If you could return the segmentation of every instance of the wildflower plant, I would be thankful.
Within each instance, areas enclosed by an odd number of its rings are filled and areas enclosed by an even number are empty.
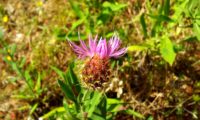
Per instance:
[[[70,45],[74,51],[80,59],[84,59],[88,57],[90,59],[88,60],[87,60],[84,66],[84,68],[82,72],[85,83],[89,83],[88,85],[92,86],[93,88],[100,87],[106,82],[109,80],[110,75],[110,71],[109,62],[110,58],[118,58],[122,56],[126,53],[127,49],[128,48],[120,48],[121,42],[118,36],[117,35],[113,35],[108,42],[107,42],[105,38],[100,38],[99,42],[97,34],[96,37],[93,39],[90,35],[89,38],[89,45],[87,46],[83,40],[80,40],[80,44],[79,46],[74,43],[70,41],[69,42]]]
[[[104,92],[96,90],[88,89],[82,86],[79,79],[75,73],[73,69],[75,65],[73,61],[69,66],[68,70],[64,72],[55,67],[50,67],[59,75],[62,80],[58,80],[58,83],[65,96],[63,103],[63,107],[59,107],[54,109],[46,114],[40,117],[42,119],[46,119],[56,113],[63,113],[66,115],[65,118],[67,120],[113,120],[118,112],[123,112],[126,114],[132,115],[142,119],[146,118],[141,114],[135,111],[128,108],[129,109],[122,109],[126,103],[124,103],[124,101],[113,98],[108,98]]]

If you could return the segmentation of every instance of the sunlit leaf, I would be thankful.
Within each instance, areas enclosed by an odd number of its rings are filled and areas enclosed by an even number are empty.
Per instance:
[[[20,61],[19,67],[21,68],[25,65],[26,61],[26,57],[22,57]]]
[[[32,107],[30,111],[30,115],[31,113],[32,115],[37,108],[38,107],[38,103],[35,103]]]
[[[195,102],[199,102],[200,100],[200,95],[194,94],[193,97],[193,99]]]
[[[77,3],[76,4],[73,0],[69,0],[69,2],[71,6],[74,11],[75,14],[80,18],[82,18],[84,16],[83,12],[80,8]]]
[[[40,93],[41,92],[40,88],[41,90],[41,75],[42,74],[38,73],[37,80],[35,87],[35,91],[36,89],[37,93]]]
[[[0,27],[0,40],[2,40],[4,35],[3,29]]]
[[[57,107],[53,109],[39,118],[40,119],[46,119],[58,113],[64,113],[65,111],[64,107]]]
[[[30,75],[29,71],[25,71],[25,75],[24,73],[25,79],[27,82],[31,87],[32,89],[34,85],[34,83]]]
[[[102,115],[96,114],[94,113],[91,118],[94,120],[105,120],[105,118],[104,117],[106,116],[100,116]]]
[[[16,51],[17,45],[15,44],[10,45],[7,49],[9,53],[9,54],[13,56]]]
[[[176,53],[174,51],[173,45],[171,41],[168,37],[163,37],[160,42],[160,51],[161,55],[165,61],[166,61],[171,65],[172,65],[175,59]]]
[[[103,7],[108,8],[109,8],[113,11],[119,11],[121,9],[126,7],[127,5],[126,4],[118,3],[113,3],[106,1],[103,3]]]
[[[158,19],[156,20],[160,21],[173,22],[175,21],[173,20],[169,17],[165,15],[153,15],[149,14],[147,15],[154,19]]]
[[[107,110],[106,106],[107,108],[107,100],[105,99],[107,99],[105,95],[103,95],[100,102],[94,112],[91,118],[93,118],[94,115],[98,115],[100,118],[105,120],[106,118]]]
[[[91,105],[89,110],[88,111],[88,117],[91,117],[97,106],[100,102],[101,101],[102,93],[96,92],[95,90],[94,95],[91,100],[90,102],[91,102],[90,106]]]
[[[68,120],[79,120],[74,116],[76,115],[73,115],[70,111],[70,109],[68,103],[65,101],[63,101],[63,105],[65,109],[67,117]]]
[[[150,116],[146,119],[149,120],[154,120],[152,116]]]
[[[121,107],[123,107],[123,102],[121,100],[112,98],[107,98],[107,111],[110,112],[117,112],[121,111],[120,108]]]
[[[144,119],[145,117],[140,113],[130,109],[126,110],[124,112],[130,115],[132,115],[139,118]]]
[[[132,45],[128,47],[128,51],[132,52],[135,51],[143,51],[148,49],[148,47],[147,46],[137,45]]]
[[[200,41],[200,25],[197,24],[193,24],[193,30],[198,40]]]
[[[73,21],[72,28],[71,26],[69,33],[68,31],[68,35],[73,31],[80,25],[83,24],[86,19],[86,17],[84,17],[80,19],[74,22]]]

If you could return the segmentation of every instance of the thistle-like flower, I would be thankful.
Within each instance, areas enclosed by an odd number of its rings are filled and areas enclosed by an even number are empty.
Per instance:
[[[93,87],[102,86],[102,83],[108,81],[110,74],[109,62],[109,58],[118,58],[122,56],[126,53],[127,49],[128,48],[122,48],[120,49],[121,42],[118,36],[114,35],[108,42],[104,39],[100,38],[99,42],[98,40],[97,42],[97,35],[93,40],[91,36],[89,38],[89,46],[86,45],[84,41],[80,40],[80,44],[79,46],[74,43],[70,41],[69,42],[70,45],[79,58],[83,59],[87,57],[91,58],[86,63],[83,72],[84,79],[86,83],[92,83],[92,85]]]
[[[95,56],[96,55],[100,57],[101,59],[108,58],[112,58],[110,57],[117,58],[118,58],[125,54],[127,49],[125,48],[119,49],[121,42],[119,38],[115,35],[110,39],[108,43],[107,44],[106,39],[102,39],[102,37],[99,41],[97,45],[97,35],[94,40],[93,40],[90,35],[89,40],[89,47],[87,47],[84,41],[80,40],[80,46],[77,45],[72,42],[69,41],[70,45],[73,49],[75,53],[80,57],[78,58],[83,58],[87,57],[87,56],[91,58]]]

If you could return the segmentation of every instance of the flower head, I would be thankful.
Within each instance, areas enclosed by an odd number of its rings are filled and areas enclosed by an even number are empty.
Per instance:
[[[110,57],[116,58],[120,57],[126,53],[127,49],[128,48],[122,48],[120,49],[121,42],[118,36],[114,35],[108,42],[104,39],[100,38],[100,39],[97,44],[97,36],[93,39],[90,35],[89,40],[89,46],[87,46],[83,40],[80,40],[80,46],[79,46],[74,43],[70,41],[69,42],[70,46],[72,47],[74,51],[79,57],[79,58],[83,58],[87,57],[87,56],[91,58],[96,55],[100,57],[101,59],[108,58],[112,58]]]
[[[119,36],[114,35],[108,42],[104,39],[100,38],[99,42],[97,39],[97,36],[93,39],[90,35],[89,40],[89,45],[87,46],[84,41],[80,40],[80,44],[79,46],[74,43],[70,41],[69,42],[70,45],[74,51],[79,57],[80,58],[84,58],[88,57],[91,59],[88,59],[85,63],[82,73],[83,81],[88,85],[92,87],[92,88],[101,87],[103,86],[103,83],[109,82],[109,79],[111,75],[111,71],[109,62],[109,58],[116,58],[120,57],[126,53],[127,49],[127,48],[120,48],[121,43],[119,38],[117,37]]]

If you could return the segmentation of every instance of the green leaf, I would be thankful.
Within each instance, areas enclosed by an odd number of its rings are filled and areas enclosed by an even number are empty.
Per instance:
[[[199,25],[195,23],[193,25],[193,30],[198,40],[200,41],[200,25]]]
[[[97,115],[101,117],[101,119],[105,119],[104,120],[106,119],[107,110],[106,106],[107,108],[107,102],[106,97],[107,96],[103,95],[101,100],[96,109],[97,110],[95,110],[93,115]],[[93,119],[93,116],[92,117]]]
[[[65,31],[67,29],[63,27],[64,28],[57,27],[53,29],[53,33],[57,40],[61,40],[59,41],[66,40],[67,39],[67,35]],[[52,43],[54,43],[54,39],[52,39]],[[50,41],[50,43],[51,43],[51,42]]]
[[[78,34],[80,33],[77,32],[73,34],[71,33],[70,32],[67,36],[67,39],[71,41],[79,41],[79,38]],[[87,39],[88,36],[86,35],[80,34],[80,38],[84,39],[83,40]]]
[[[150,15],[150,17],[159,21],[172,22],[174,22],[174,20],[173,20],[169,17],[165,15],[154,15],[148,14],[149,17]]]
[[[34,96],[30,95],[12,95],[11,97],[16,99],[20,99],[29,100],[34,99]]]
[[[77,98],[77,102],[81,104],[82,104],[83,100],[83,98],[85,90],[83,88],[78,95]]]
[[[50,68],[54,70],[62,79],[65,79],[64,73],[60,70],[57,68],[53,66],[50,66]]]
[[[88,117],[90,118],[95,110],[97,106],[100,102],[101,101],[102,93],[97,92],[95,91],[93,96],[90,102],[90,109],[88,111]]]
[[[113,98],[107,98],[107,102],[108,106],[110,104],[122,104],[123,102],[121,100]]]
[[[79,4],[76,4],[73,0],[69,0],[69,2],[71,6],[74,11],[75,14],[80,18],[82,18],[84,15],[83,11],[82,11],[78,5]]]
[[[13,62],[11,62],[12,69],[21,77],[22,75],[23,77],[21,69],[17,66],[17,63]]]
[[[135,51],[143,51],[148,49],[148,47],[147,46],[139,45],[133,45],[128,47],[128,51],[132,52]]]
[[[70,31],[69,31],[67,36],[69,36],[70,35],[73,30],[74,32],[74,28],[75,30],[79,25],[83,24],[86,19],[86,17],[84,17],[74,22],[73,23],[71,29],[70,27]]]
[[[52,110],[45,114],[41,117],[39,118],[42,119],[46,119],[58,113],[64,113],[65,111],[64,107],[59,107],[52,109]]]
[[[94,113],[91,118],[93,120],[105,120],[105,116],[102,116],[98,114]]]
[[[172,65],[175,59],[176,53],[174,51],[173,45],[171,41],[168,37],[164,37],[161,39],[160,46],[160,51],[161,55],[165,61],[166,61],[171,65]]]
[[[7,49],[7,51],[11,51],[10,52],[9,54],[12,56],[14,56],[17,46],[16,44],[14,44],[10,45]]]
[[[121,111],[120,108],[121,107],[123,106],[123,102],[120,100],[112,98],[107,98],[107,111],[110,112],[117,112]]]
[[[130,115],[132,115],[139,118],[144,119],[145,119],[144,115],[143,115],[140,113],[130,109],[126,110],[124,112]]]
[[[187,36],[189,37],[184,37],[186,38],[181,41],[183,42],[193,42],[198,41],[196,36]]]
[[[83,90],[85,91],[81,91],[83,92],[82,101],[84,105],[83,106],[85,111],[89,111],[90,107],[91,101],[90,101],[92,96],[94,93],[94,91],[88,90]]]
[[[141,23],[144,35],[144,37],[147,37],[147,29],[145,20],[144,16],[144,12],[140,17],[140,23]]]
[[[81,86],[79,81],[73,70],[74,63],[71,63],[69,67],[69,73],[71,81],[73,85],[74,87],[75,85],[76,91],[78,94],[81,90]]]
[[[200,4],[200,1],[198,0],[188,0],[187,7],[185,8],[187,8],[189,12],[191,17],[194,18],[195,18],[196,15],[200,14],[200,6],[199,8]]]
[[[29,84],[31,88],[32,89],[34,85],[34,83],[29,73],[30,72],[26,70],[24,74],[25,78],[25,79],[27,82],[27,84]]]
[[[35,91],[36,90],[38,94],[42,91],[40,90],[41,86],[41,77],[40,73],[38,73],[37,80],[35,87]]]
[[[63,101],[63,105],[65,109],[67,117],[67,120],[78,120],[75,116],[75,115],[70,112],[70,109],[67,102],[65,101]]]
[[[2,40],[4,36],[3,28],[1,26],[0,28],[0,40]]]
[[[164,0],[164,13],[167,17],[169,15],[170,11],[170,0]]]
[[[150,116],[146,119],[149,120],[154,120],[153,117],[154,116]]]
[[[58,84],[59,84],[62,90],[67,98],[67,99],[71,100],[76,103],[76,99],[72,91],[71,87],[66,84],[60,80],[58,80]]]
[[[195,94],[192,96],[194,101],[197,102],[199,102],[200,100],[200,95]]]
[[[105,1],[102,6],[106,8],[109,8],[113,11],[117,11],[121,10],[121,9],[126,7],[127,5],[128,4],[117,3],[113,3],[106,1]]]
[[[26,61],[26,57],[22,57],[20,61],[19,67],[21,68],[25,65]]]
[[[38,107],[38,103],[35,103],[32,107],[30,111],[31,116],[37,108]]]

